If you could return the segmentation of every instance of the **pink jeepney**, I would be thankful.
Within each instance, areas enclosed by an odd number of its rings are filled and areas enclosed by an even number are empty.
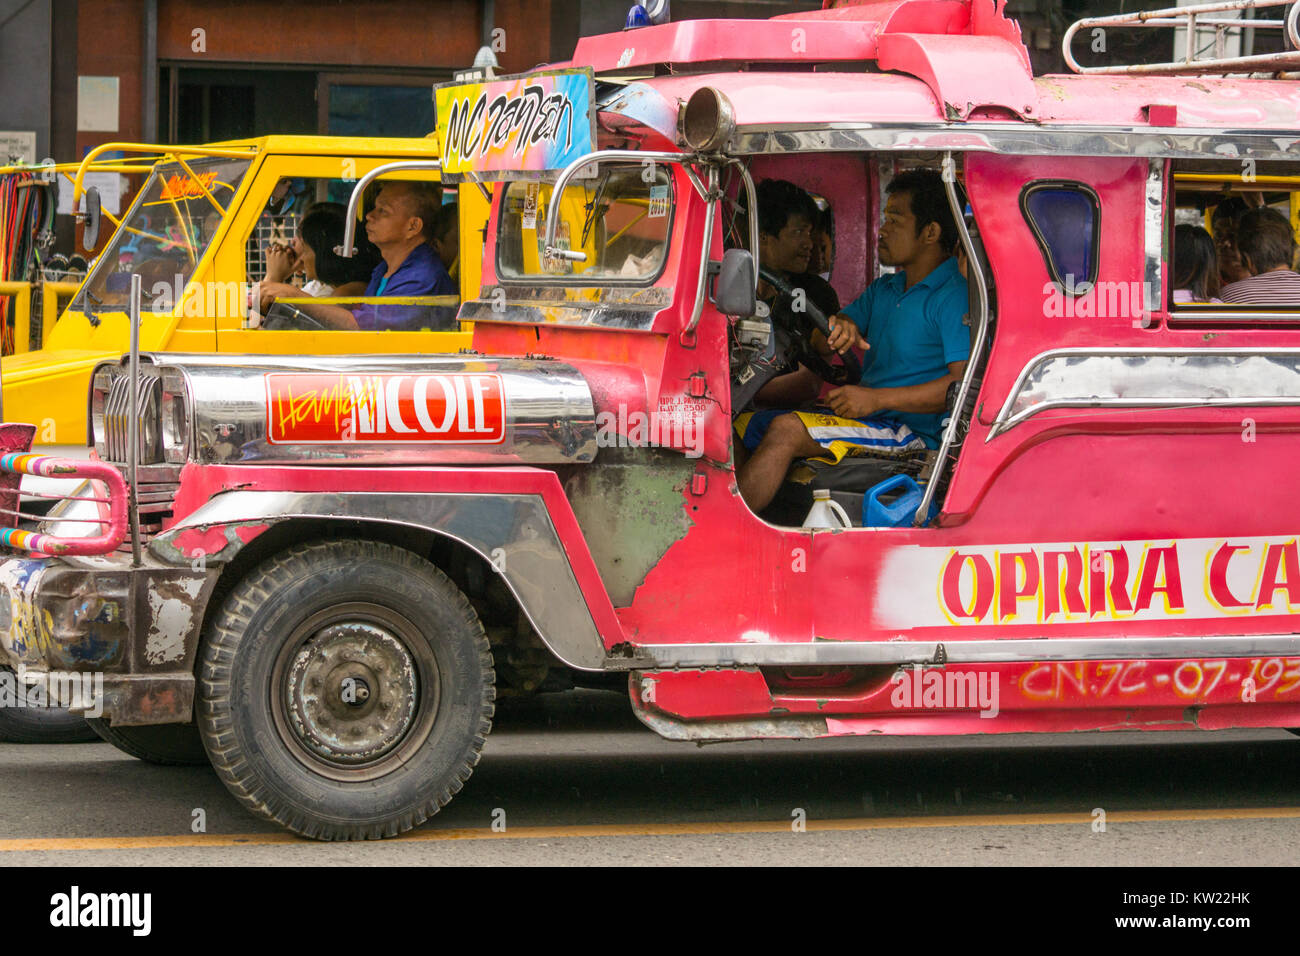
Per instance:
[[[157,762],[208,760],[249,810],[305,835],[334,840],[392,835],[418,825],[458,792],[479,758],[498,694],[626,680],[633,709],[656,733],[678,740],[1300,726],[1300,504],[1290,488],[1300,457],[1300,309],[1211,302],[1172,305],[1174,224],[1208,220],[1225,194],[1289,208],[1300,185],[1300,84],[1187,64],[1182,75],[1032,75],[1018,28],[993,0],[891,0],[762,21],[684,21],[580,40],[571,62],[527,75],[438,88],[442,178],[494,184],[479,296],[462,304],[459,320],[473,322],[473,351],[455,355],[267,356],[141,355],[134,403],[127,360],[98,369],[90,398],[98,463],[82,466],[86,483],[41,526],[2,532],[16,555],[0,564],[4,652],[31,682],[88,670],[105,675],[99,731],[126,751]],[[769,523],[750,511],[736,489],[733,421],[767,377],[799,355],[819,316],[784,305],[756,307],[757,222],[738,217],[761,179],[787,179],[817,195],[834,214],[832,284],[846,303],[880,274],[875,241],[886,189],[895,172],[921,164],[941,171],[969,265],[971,360],[951,392],[940,447],[887,459],[904,499],[853,479],[858,462],[798,468],[791,483],[833,489],[852,526],[821,529]],[[160,533],[124,537],[124,488],[100,473],[109,464],[171,511]],[[7,469],[59,474],[59,463],[12,454]],[[1288,55],[1236,69],[1296,69]],[[21,451],[24,426],[8,425],[9,446]],[[128,468],[132,407],[139,446]]]

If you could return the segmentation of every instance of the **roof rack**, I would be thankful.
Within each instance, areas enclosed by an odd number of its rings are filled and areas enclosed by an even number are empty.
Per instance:
[[[1228,18],[1208,15],[1250,11],[1263,8],[1288,6],[1291,0],[1239,0],[1082,19],[1071,25],[1063,37],[1063,56],[1070,69],[1079,74],[1176,74],[1277,72],[1290,69],[1300,69],[1300,3],[1293,4],[1282,19],[1264,20]],[[1183,28],[1187,30],[1187,52],[1183,60],[1163,63],[1083,67],[1074,59],[1071,49],[1074,36],[1080,29],[1110,27],[1136,28],[1145,27]],[[1225,55],[1228,30],[1267,30],[1281,30],[1293,49],[1278,53],[1230,57]],[[1214,29],[1213,57],[1197,58],[1197,32],[1205,27]]]

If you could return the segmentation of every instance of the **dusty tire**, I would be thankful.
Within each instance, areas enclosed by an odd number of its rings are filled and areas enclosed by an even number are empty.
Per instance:
[[[438,568],[412,553],[390,545],[364,541],[333,541],[297,546],[265,561],[233,588],[211,624],[200,651],[199,725],[212,764],[227,787],[251,812],[305,836],[325,840],[375,839],[399,834],[420,824],[448,803],[471,774],[491,726],[496,691],[490,649],[480,621],[466,598]]]
[[[64,709],[37,707],[0,707],[0,742],[28,744],[51,744],[93,742],[100,740],[83,718]]]
[[[182,766],[207,765],[209,760],[195,723],[114,727],[106,720],[100,718],[86,720],[94,734],[126,754],[153,764]]]

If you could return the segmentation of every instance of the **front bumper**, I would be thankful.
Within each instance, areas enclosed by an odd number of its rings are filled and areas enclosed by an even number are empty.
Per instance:
[[[194,665],[205,609],[215,584],[217,571],[147,564],[132,569],[129,558],[113,555],[93,558],[10,558],[0,562],[0,661],[20,671],[28,682],[41,683],[53,701],[67,707],[80,702],[59,699],[60,689],[73,683],[58,678],[70,674],[103,674],[103,716],[118,725],[163,724],[191,720],[195,688]]]

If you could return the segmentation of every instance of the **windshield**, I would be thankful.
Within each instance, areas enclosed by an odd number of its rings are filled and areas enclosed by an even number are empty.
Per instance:
[[[121,310],[127,309],[131,274],[142,275],[144,312],[152,301],[159,303],[159,311],[170,312],[221,222],[222,214],[216,207],[227,208],[252,160],[248,159],[198,159],[186,162],[194,176],[177,162],[157,166],[121,225],[97,260],[93,271],[71,308],[89,314],[106,309]]]
[[[672,179],[666,166],[647,164],[603,165],[597,177],[569,186],[558,203],[552,201],[553,185],[545,183],[511,182],[503,200],[497,247],[498,273],[503,279],[548,277],[603,281],[632,280],[642,283],[657,276],[665,263],[673,206]],[[558,209],[556,243],[561,249],[579,249],[588,253],[586,262],[547,260],[543,255],[548,217]]]

